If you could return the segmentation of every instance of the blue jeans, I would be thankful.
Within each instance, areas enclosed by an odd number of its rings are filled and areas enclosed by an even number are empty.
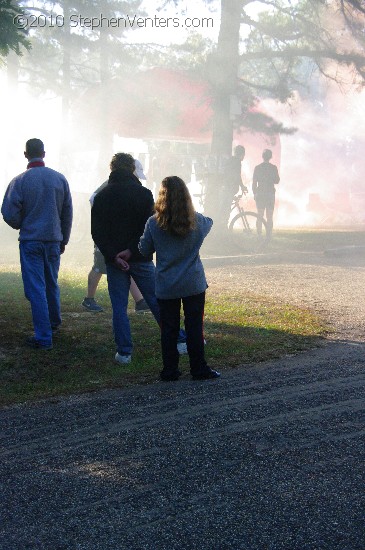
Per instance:
[[[52,328],[56,328],[61,324],[60,301],[60,293],[57,281],[60,263],[60,242],[30,241],[20,241],[20,260],[25,296],[30,301],[35,335],[36,340],[42,345],[48,345],[52,344]]]
[[[160,309],[155,294],[155,267],[153,262],[135,262],[130,264],[130,269],[127,271],[123,271],[111,264],[106,265],[107,271],[108,289],[113,311],[113,331],[118,353],[122,355],[128,355],[132,353],[133,347],[130,328],[130,324],[127,312],[129,290],[130,288],[130,277],[132,276],[156,320],[159,325],[161,324]],[[184,331],[180,331],[178,342],[184,342],[186,338]]]
[[[122,355],[128,355],[132,353],[133,346],[132,342],[129,319],[127,314],[128,298],[130,286],[130,277],[132,276],[159,325],[160,323],[160,313],[159,308],[155,294],[155,270],[153,262],[136,262],[130,264],[130,269],[126,272],[119,269],[112,264],[106,264],[107,271],[108,289],[113,311],[113,331],[118,353]]]

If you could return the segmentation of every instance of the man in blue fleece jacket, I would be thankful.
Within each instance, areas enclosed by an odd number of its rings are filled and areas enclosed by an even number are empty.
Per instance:
[[[1,211],[5,222],[13,228],[19,230],[21,268],[25,295],[30,302],[31,306],[34,330],[34,335],[26,340],[28,346],[39,349],[52,349],[52,336],[61,324],[60,301],[60,293],[58,283],[58,275],[60,263],[60,256],[64,251],[70,236],[72,221],[72,200],[67,180],[62,174],[46,167],[43,160],[45,155],[43,142],[36,137],[27,141],[24,154],[28,161],[27,170],[13,179],[6,190]]]

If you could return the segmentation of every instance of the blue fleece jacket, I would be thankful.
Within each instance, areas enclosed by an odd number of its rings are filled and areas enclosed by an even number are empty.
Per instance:
[[[204,239],[213,225],[213,220],[196,212],[196,228],[185,237],[178,237],[159,227],[154,215],[147,220],[144,233],[139,242],[139,249],[142,255],[148,256],[156,251],[156,267],[155,278],[156,286],[155,291],[157,298],[164,299],[180,298],[199,294],[205,291],[208,285],[206,280],[203,266],[199,255],[199,251]]]
[[[72,221],[72,200],[67,180],[62,174],[43,166],[30,168],[13,179],[6,190],[1,210],[5,222],[13,228],[19,230],[19,240],[58,241],[67,244],[70,236]]]

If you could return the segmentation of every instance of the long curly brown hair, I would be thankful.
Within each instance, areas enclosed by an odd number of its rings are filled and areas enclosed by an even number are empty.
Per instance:
[[[195,228],[195,211],[189,191],[184,181],[177,176],[170,176],[163,179],[160,188],[158,197],[155,205],[157,224],[163,229],[177,236],[185,237],[189,232]]]

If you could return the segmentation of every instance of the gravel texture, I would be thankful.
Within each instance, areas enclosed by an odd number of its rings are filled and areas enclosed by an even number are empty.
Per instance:
[[[271,254],[256,257],[212,258],[206,261],[208,278],[212,287],[220,282],[288,302],[312,307],[333,324],[335,331],[321,348],[273,361],[223,371],[221,380],[194,382],[186,378],[174,383],[162,383],[9,407],[0,410],[1,424],[0,453],[2,482],[0,548],[4,550],[46,549],[53,550],[172,550],[176,549],[217,550],[365,550],[364,443],[365,428],[364,401],[364,292],[365,258],[355,251],[338,253],[332,251],[328,254],[292,254],[288,257]]]

